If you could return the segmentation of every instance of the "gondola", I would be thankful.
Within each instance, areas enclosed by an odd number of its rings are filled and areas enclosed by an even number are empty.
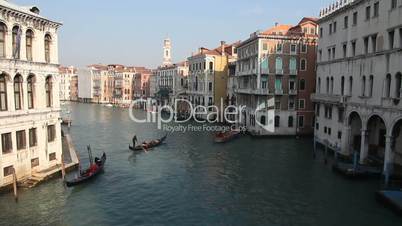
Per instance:
[[[230,130],[232,131],[225,132],[221,132],[215,135],[214,140],[215,143],[225,143],[237,138],[240,137],[241,133],[241,131],[239,130]]]
[[[98,175],[103,171],[104,165],[106,161],[106,155],[104,152],[102,156],[100,159],[96,158],[95,159],[95,163],[92,164],[87,170],[83,171],[80,172],[80,176],[77,178],[70,181],[66,181],[67,188],[68,187],[70,187],[75,186],[88,181],[92,179]],[[93,165],[96,165],[97,168],[91,172],[91,167],[92,169]]]
[[[146,144],[146,150],[148,150],[156,147],[160,145],[166,140],[167,136],[167,133],[166,135],[159,139],[147,142],[145,142],[139,145],[137,145],[134,147],[131,145],[129,145],[129,149],[133,151],[143,151],[144,149],[144,144]]]

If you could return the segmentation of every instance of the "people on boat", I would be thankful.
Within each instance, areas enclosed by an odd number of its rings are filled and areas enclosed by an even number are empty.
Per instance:
[[[133,145],[134,148],[137,142],[137,137],[135,134],[132,139]]]

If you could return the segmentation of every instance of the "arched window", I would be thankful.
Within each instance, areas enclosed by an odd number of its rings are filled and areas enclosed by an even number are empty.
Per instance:
[[[363,96],[364,97],[366,93],[366,78],[364,75],[362,78],[361,96]]]
[[[27,87],[28,103],[28,109],[33,109],[34,107],[34,76],[32,75],[30,75],[27,80]]]
[[[300,64],[300,70],[305,71],[306,71],[307,67],[307,63],[306,59],[301,59]]]
[[[343,75],[341,78],[341,95],[344,96],[345,86],[345,78]]]
[[[321,94],[321,78],[318,78],[318,83],[317,88],[319,89],[317,89],[319,94],[320,92]]]
[[[51,59],[50,54],[51,48],[50,48],[52,40],[51,36],[48,34],[46,34],[45,37],[45,47],[44,45],[45,51],[45,61],[48,63],[50,63],[50,57]]]
[[[6,76],[4,74],[0,74],[0,111],[7,111],[7,87]]]
[[[385,97],[389,98],[391,94],[391,75],[389,74],[386,75],[385,86]]]
[[[294,120],[293,116],[289,116],[288,121],[288,127],[291,128],[292,128],[294,124]]]
[[[266,116],[261,116],[260,121],[262,126],[263,124],[265,127],[266,123]]]
[[[18,26],[14,26],[12,30],[12,42],[13,58],[16,59],[20,59],[20,50],[21,32],[19,27]]]
[[[45,85],[46,95],[46,106],[48,107],[52,107],[52,79],[49,75],[46,79]]]
[[[276,128],[280,127],[280,116],[275,116],[275,127],[278,127]]]
[[[291,57],[293,58],[290,58],[289,65],[289,69],[291,73],[295,72],[297,68],[297,62],[295,57]]]
[[[6,26],[2,23],[0,23],[0,57],[3,58],[5,57],[5,48],[6,50],[5,43],[5,38],[7,30]]]
[[[303,79],[301,79],[299,83],[299,90],[304,91],[305,89],[305,80]]]
[[[213,68],[213,62],[209,62],[209,70],[211,70],[212,72]]]
[[[352,96],[353,92],[353,78],[351,75],[349,78],[349,96]]]
[[[32,61],[33,60],[32,51],[33,34],[32,30],[27,30],[26,33],[26,57],[28,61]]]
[[[21,110],[22,108],[22,76],[20,75],[16,75],[14,79],[14,94],[15,110]]]
[[[401,75],[402,77],[401,73],[397,73],[399,74],[396,74],[395,93],[395,98],[401,98]]]
[[[371,97],[372,97],[373,92],[374,80],[374,79],[373,75],[370,75],[369,80],[369,91],[368,96]]]

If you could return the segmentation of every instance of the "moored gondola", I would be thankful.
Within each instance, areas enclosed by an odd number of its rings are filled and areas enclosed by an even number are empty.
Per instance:
[[[133,151],[146,151],[150,149],[154,148],[160,145],[166,140],[167,136],[167,133],[166,135],[159,139],[154,140],[146,142],[143,142],[143,143],[139,145],[135,145],[135,144],[137,141],[136,136],[134,136],[133,141],[133,146],[131,145],[129,145],[129,149]]]
[[[102,156],[99,160],[99,158],[95,158],[95,162],[91,164],[89,168],[87,170],[81,171],[79,177],[76,178],[72,180],[66,182],[67,187],[70,187],[75,186],[88,181],[92,179],[98,175],[103,171],[105,162],[106,162],[106,155],[104,152]]]
[[[214,142],[217,143],[225,143],[237,138],[240,137],[241,133],[241,131],[239,130],[230,130],[232,131],[225,132],[221,132],[216,134],[214,138]]]

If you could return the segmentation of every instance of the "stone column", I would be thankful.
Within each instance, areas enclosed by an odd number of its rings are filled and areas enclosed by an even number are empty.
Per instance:
[[[366,129],[362,129],[361,132],[361,142],[360,159],[360,164],[364,164],[367,158],[368,154],[368,144],[367,131]]]
[[[391,136],[386,136],[385,156],[384,163],[384,174],[391,173],[392,171],[392,166],[394,158],[393,153],[393,149],[392,145],[394,138]]]

